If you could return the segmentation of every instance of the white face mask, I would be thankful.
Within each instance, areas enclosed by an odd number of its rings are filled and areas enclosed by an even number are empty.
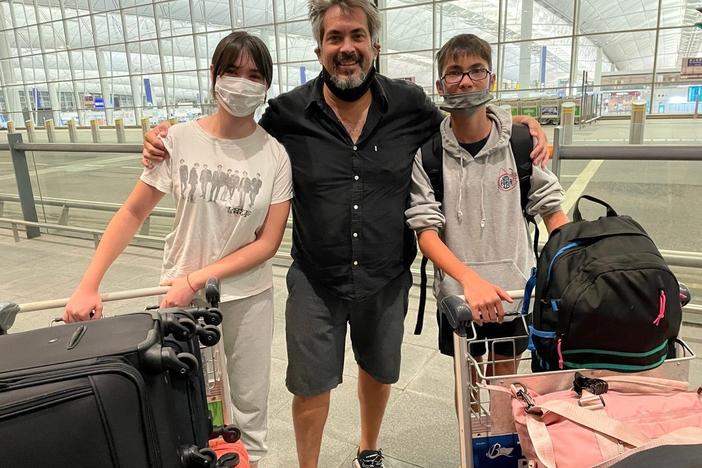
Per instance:
[[[243,117],[253,115],[257,108],[265,102],[266,93],[267,89],[265,85],[244,78],[228,76],[218,76],[215,85],[215,94],[219,102],[227,112],[236,117]]]

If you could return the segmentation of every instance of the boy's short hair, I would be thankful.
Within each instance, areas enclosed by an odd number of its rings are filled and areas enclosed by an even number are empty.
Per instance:
[[[473,34],[458,34],[447,41],[440,49],[436,55],[438,70],[440,76],[447,61],[452,60],[456,61],[463,56],[475,55],[486,61],[491,71],[492,69],[492,52],[490,44],[484,40]]]

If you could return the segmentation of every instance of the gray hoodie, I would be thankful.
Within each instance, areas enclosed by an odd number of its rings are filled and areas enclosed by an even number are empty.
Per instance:
[[[492,129],[484,148],[474,157],[460,146],[451,128],[450,117],[445,118],[441,125],[443,152],[443,178],[444,194],[443,207],[435,200],[430,181],[421,163],[421,148],[416,155],[413,168],[410,206],[406,211],[407,224],[417,232],[429,229],[437,230],[441,238],[457,258],[473,269],[484,279],[506,290],[522,290],[535,262],[528,227],[522,215],[519,184],[516,165],[509,141],[512,127],[511,114],[495,106],[487,106],[487,115],[492,121]],[[564,192],[555,175],[534,165],[532,173],[527,212],[532,215],[544,216],[560,209],[564,196]],[[463,289],[457,281],[440,271],[435,271],[434,290],[437,300],[452,294],[463,294]],[[512,310],[516,310],[520,305],[516,300]]]

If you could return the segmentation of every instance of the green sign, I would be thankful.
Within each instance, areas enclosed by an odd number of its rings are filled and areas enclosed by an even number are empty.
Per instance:
[[[212,418],[212,422],[214,426],[220,426],[224,425],[224,414],[222,401],[209,401],[208,404],[208,408],[211,414]]]
[[[539,115],[539,111],[538,106],[521,106],[520,109],[520,114],[523,115],[532,117],[537,118]]]

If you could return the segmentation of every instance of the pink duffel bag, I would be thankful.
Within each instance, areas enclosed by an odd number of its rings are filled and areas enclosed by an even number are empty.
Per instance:
[[[639,376],[613,376],[601,378],[607,382],[607,392],[598,395],[583,389],[581,397],[573,390],[561,391],[539,396],[518,385],[512,385],[512,409],[523,455],[535,465],[550,468],[578,468],[598,466],[612,466],[612,462],[632,450],[644,450],[648,447],[661,444],[672,445],[679,444],[702,443],[702,401],[699,396],[702,389],[690,392],[686,382]]]

